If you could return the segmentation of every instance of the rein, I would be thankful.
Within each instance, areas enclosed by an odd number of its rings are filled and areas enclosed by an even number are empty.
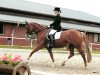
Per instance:
[[[42,29],[34,32],[37,33],[38,33],[46,29]]]
[[[37,34],[42,31],[46,29],[42,29],[37,31],[36,30],[32,30],[31,33],[32,34],[34,32]]]
[[[44,28],[39,29],[35,28],[37,29],[33,28],[33,30],[30,30],[30,28],[28,28],[28,34],[30,35],[35,33],[36,34],[37,34],[42,31],[46,29]],[[42,25],[38,25],[37,23],[33,23],[34,26],[37,24],[37,26],[41,26]]]

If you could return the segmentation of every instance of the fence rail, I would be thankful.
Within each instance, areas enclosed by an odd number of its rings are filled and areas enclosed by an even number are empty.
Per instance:
[[[0,38],[11,38],[12,39],[11,44],[12,47],[14,44],[14,39],[21,39],[19,40],[24,39],[28,39],[26,38],[13,37],[14,36],[10,37],[0,36]],[[90,45],[90,49],[92,52],[93,49],[94,44],[95,45],[99,45],[100,47],[100,44],[93,43],[89,43]],[[33,41],[33,40],[31,39],[30,46],[32,49]]]
[[[14,39],[24,40],[25,39],[27,40],[29,38],[24,38],[14,37],[13,36],[11,37],[0,36],[0,38],[7,38],[5,39],[10,38],[12,39],[11,44],[12,47],[14,44]],[[32,42],[33,40],[31,39],[30,46],[32,49]]]
[[[92,51],[93,50],[93,46],[96,45],[100,46],[100,44],[94,43],[89,43],[90,45],[90,50]]]

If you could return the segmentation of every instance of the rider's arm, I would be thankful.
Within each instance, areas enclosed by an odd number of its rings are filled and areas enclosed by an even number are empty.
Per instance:
[[[54,26],[55,25],[59,25],[59,24],[61,21],[61,17],[60,16],[56,16],[53,23],[49,25],[51,26],[50,27]]]

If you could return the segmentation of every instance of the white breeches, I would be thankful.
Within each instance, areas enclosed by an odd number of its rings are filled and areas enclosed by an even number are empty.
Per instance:
[[[51,29],[49,33],[49,36],[51,34],[52,35],[58,30]]]

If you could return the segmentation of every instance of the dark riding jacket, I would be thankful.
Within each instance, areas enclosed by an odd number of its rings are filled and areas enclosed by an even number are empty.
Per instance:
[[[57,32],[61,31],[61,28],[62,30],[60,23],[61,25],[61,19],[60,14],[57,14],[54,19],[54,21],[51,25],[50,23],[50,28],[57,30]]]

